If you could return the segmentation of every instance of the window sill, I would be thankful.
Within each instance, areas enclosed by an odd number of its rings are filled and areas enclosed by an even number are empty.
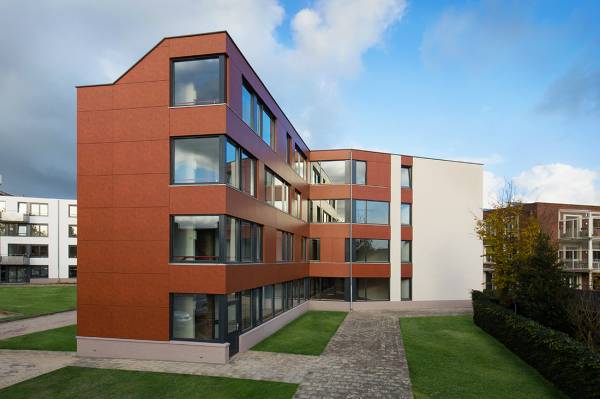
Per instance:
[[[169,108],[170,109],[193,108],[198,107],[203,107],[220,106],[227,105],[227,103],[225,102],[221,102],[219,103],[207,104],[203,104],[183,105],[170,105]]]

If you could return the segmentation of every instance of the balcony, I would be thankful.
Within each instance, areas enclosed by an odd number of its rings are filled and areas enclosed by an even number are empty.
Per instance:
[[[29,265],[29,257],[24,255],[2,255],[4,256],[0,256],[0,265],[1,265],[24,266]]]
[[[29,221],[29,215],[24,213],[15,212],[7,211],[1,211],[0,214],[0,221],[5,222],[26,223],[30,222]]]

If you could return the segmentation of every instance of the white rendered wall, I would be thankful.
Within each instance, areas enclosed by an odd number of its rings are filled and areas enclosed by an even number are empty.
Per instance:
[[[390,213],[390,226],[391,230],[390,251],[390,301],[401,301],[401,156],[397,155],[391,155],[391,190]]]
[[[18,202],[37,203],[44,203],[48,204],[48,216],[30,216],[28,224],[48,224],[48,237],[40,237],[0,236],[0,255],[8,255],[8,244],[48,245],[48,258],[30,258],[30,265],[37,265],[48,266],[48,279],[68,279],[68,265],[77,265],[77,259],[68,259],[68,245],[77,245],[77,238],[68,238],[68,228],[69,224],[77,225],[77,219],[68,217],[68,205],[72,204],[76,205],[77,200],[70,200],[28,197],[6,196],[0,196],[0,206],[3,202],[7,211],[18,212]]]
[[[413,241],[412,247],[413,251],[413,300],[469,300],[471,289],[481,289],[481,263],[482,245],[475,232],[476,218],[482,218],[483,165],[421,158],[414,157],[412,170],[413,202],[412,207]]]

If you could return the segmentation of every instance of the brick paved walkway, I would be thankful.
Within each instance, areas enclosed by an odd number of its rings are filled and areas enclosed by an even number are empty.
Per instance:
[[[44,316],[36,317],[20,320],[4,322],[0,323],[0,340],[45,330],[57,328],[66,326],[76,324],[76,311],[67,311]]]
[[[295,397],[299,399],[310,398],[412,398],[412,394],[408,369],[400,334],[399,315],[395,312],[354,312],[349,314],[320,357],[317,365],[310,370],[300,385]]]

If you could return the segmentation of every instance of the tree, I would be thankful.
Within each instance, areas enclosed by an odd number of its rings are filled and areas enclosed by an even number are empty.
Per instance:
[[[516,300],[521,313],[549,327],[561,330],[568,333],[570,329],[566,307],[570,299],[570,293],[568,284],[557,255],[557,249],[552,244],[548,235],[544,233],[539,233],[535,240],[533,251],[528,257],[522,259],[522,263],[518,269],[517,274],[518,287]]]
[[[492,209],[486,211],[483,219],[477,220],[476,232],[484,244],[486,253],[493,263],[493,283],[495,294],[501,303],[507,306],[516,306],[519,295],[519,269],[533,252],[537,239],[542,231],[536,219],[531,217],[527,218],[523,213],[523,204],[515,200],[512,185],[508,184],[501,196]]]

